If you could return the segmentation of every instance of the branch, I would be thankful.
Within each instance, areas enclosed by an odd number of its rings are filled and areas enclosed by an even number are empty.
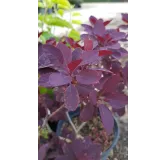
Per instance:
[[[70,117],[68,112],[66,112],[66,115],[68,120],[74,131],[77,136],[77,130]]]

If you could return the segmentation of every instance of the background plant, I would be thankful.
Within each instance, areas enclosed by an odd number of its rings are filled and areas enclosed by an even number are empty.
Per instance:
[[[81,25],[81,21],[73,18],[77,16],[80,16],[80,14],[76,12],[75,13],[71,13],[71,10],[74,6],[70,4],[68,0],[41,0],[43,1],[38,1],[38,6],[39,8],[43,8],[44,12],[42,13],[39,12],[38,17],[38,24],[40,33],[41,31],[43,32],[41,36],[40,37],[43,43],[51,37],[55,37],[54,32],[57,26],[58,27],[68,28],[68,31],[67,36],[71,37],[76,40],[80,40],[80,36],[79,32],[74,29],[73,24]],[[68,12],[69,15],[69,19],[68,20],[63,17],[64,16],[64,12]],[[49,14],[48,10],[50,10],[51,8],[51,12]]]

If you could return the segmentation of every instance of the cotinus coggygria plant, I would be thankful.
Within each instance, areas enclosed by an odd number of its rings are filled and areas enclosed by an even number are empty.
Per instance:
[[[39,41],[38,46],[38,64],[39,78],[38,82],[39,86],[39,104],[38,108],[39,116],[39,160],[101,160],[104,152],[101,137],[105,137],[108,141],[110,135],[114,135],[115,120],[114,115],[122,116],[125,112],[125,108],[128,103],[128,97],[125,91],[127,90],[128,84],[128,62],[122,63],[122,59],[127,57],[128,51],[121,46],[121,42],[128,41],[128,34],[124,32],[121,32],[121,28],[113,29],[106,29],[106,27],[111,21],[103,21],[92,16],[88,19],[90,20],[90,25],[84,24],[82,25],[87,33],[81,34],[81,40],[75,41],[71,38],[65,37],[57,41],[52,37],[43,44]],[[89,133],[82,135],[83,127],[90,125],[91,121],[95,123],[90,127],[94,128],[88,132],[93,132],[98,123],[101,131],[96,131],[102,134]],[[101,123],[95,122],[97,117]],[[71,128],[66,126],[67,122],[70,124]],[[63,120],[63,125],[59,129],[60,124]],[[93,139],[94,134],[98,140]],[[124,14],[123,20],[127,21]],[[55,127],[51,127],[53,123]]]

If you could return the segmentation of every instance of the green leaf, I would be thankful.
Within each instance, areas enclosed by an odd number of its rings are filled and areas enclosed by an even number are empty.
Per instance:
[[[46,40],[50,39],[51,38],[55,36],[49,32],[43,32],[42,35],[45,39]]]
[[[78,24],[78,25],[82,24],[80,20],[72,20],[73,25],[74,24]]]
[[[47,88],[41,87],[40,86],[39,92],[40,90],[40,94],[46,94],[47,92]]]
[[[72,38],[76,41],[80,40],[80,33],[77,31],[73,29],[69,32],[68,37]]]
[[[64,10],[60,9],[59,8],[58,13],[59,15],[63,16],[64,14]]]
[[[52,1],[53,0],[44,0],[44,4],[45,3],[47,8],[52,8],[54,4]]]
[[[62,9],[69,10],[70,8],[70,7],[62,5],[63,4],[59,4],[57,5],[58,9]]]
[[[59,5],[60,6],[66,7],[63,9],[70,9],[71,7],[71,6],[68,0],[52,0],[52,2]],[[58,6],[58,8],[59,8],[59,7]]]
[[[49,25],[57,26],[62,27],[73,28],[72,25],[73,24],[71,24],[65,20],[58,17],[54,17],[47,19],[47,17],[45,23]]]
[[[44,4],[42,2],[38,2],[38,7],[41,8],[45,8]]]
[[[71,15],[74,16],[80,16],[82,15],[78,12],[75,12]]]
[[[45,44],[46,42],[46,40],[44,36],[42,35],[41,34],[40,38],[42,42],[42,44]]]

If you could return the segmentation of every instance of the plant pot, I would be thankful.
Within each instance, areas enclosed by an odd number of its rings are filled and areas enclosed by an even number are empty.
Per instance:
[[[109,158],[110,152],[116,145],[118,141],[120,132],[119,129],[118,123],[117,122],[115,118],[114,120],[114,138],[111,145],[110,146],[106,151],[102,153],[101,158],[101,160],[107,160],[108,156]],[[66,122],[68,121],[60,120],[58,123],[56,133],[57,136],[60,136],[61,135],[61,131],[62,125]],[[76,111],[72,112],[69,113],[70,117],[72,118],[78,116],[80,112],[80,108],[79,107]]]

